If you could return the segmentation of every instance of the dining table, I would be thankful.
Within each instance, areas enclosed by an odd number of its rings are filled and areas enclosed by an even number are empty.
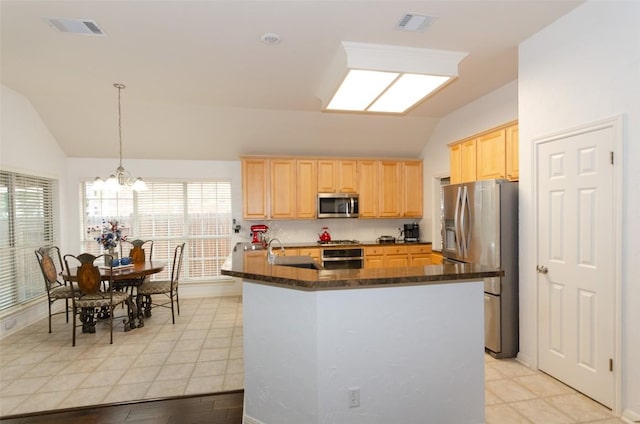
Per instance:
[[[166,266],[166,262],[153,260],[134,264],[122,265],[115,267],[99,266],[101,276],[104,281],[113,281],[114,289],[130,292],[127,298],[128,314],[128,319],[124,321],[124,327],[125,331],[144,326],[144,314],[142,308],[137,307],[138,302],[133,300],[135,288],[143,282],[147,276],[161,272]],[[82,331],[91,333],[95,331],[95,321],[93,308],[83,308],[80,319],[83,324]],[[68,276],[65,272],[64,278],[68,281],[73,282],[77,281],[77,267],[71,267]],[[99,318],[106,318],[104,310],[97,313]]]

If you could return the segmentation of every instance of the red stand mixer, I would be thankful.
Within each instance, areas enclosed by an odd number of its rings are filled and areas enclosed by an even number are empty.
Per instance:
[[[259,244],[265,246],[267,245],[266,233],[269,228],[267,225],[259,224],[261,225],[253,225],[250,227],[252,239],[251,242],[253,244]]]

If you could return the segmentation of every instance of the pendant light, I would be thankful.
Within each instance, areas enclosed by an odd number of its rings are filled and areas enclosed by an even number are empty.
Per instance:
[[[93,183],[92,188],[97,191],[102,190],[103,188],[111,190],[118,190],[123,186],[131,186],[134,191],[147,190],[146,183],[139,177],[132,181],[131,174],[122,166],[122,140],[121,107],[121,92],[126,86],[120,83],[114,83],[113,85],[118,91],[118,125],[119,147],[119,165],[113,173],[112,173],[105,182],[101,177],[96,177]]]

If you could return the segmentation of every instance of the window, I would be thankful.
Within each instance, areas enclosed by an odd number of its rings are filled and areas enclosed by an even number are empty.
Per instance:
[[[186,242],[181,281],[209,280],[220,276],[221,266],[231,252],[232,224],[231,209],[231,183],[227,179],[216,181],[184,182],[147,182],[147,191],[135,192],[129,187],[124,187],[117,191],[104,190],[97,192],[92,190],[91,181],[81,184],[81,204],[84,208],[83,213],[82,231],[84,235],[82,251],[101,255],[102,247],[96,240],[105,222],[116,219],[122,227],[122,235],[130,239],[154,240],[153,259],[165,261],[170,265],[173,259],[173,252],[177,243]],[[164,273],[154,274],[153,279],[169,279],[170,266],[166,266]]]
[[[57,184],[54,180],[4,171],[0,171],[0,310],[28,302],[46,293],[41,272],[33,251],[42,246],[57,244],[57,218],[55,214],[54,201],[57,197]]]

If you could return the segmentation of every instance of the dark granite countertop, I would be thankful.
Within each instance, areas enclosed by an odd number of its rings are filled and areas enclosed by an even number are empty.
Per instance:
[[[234,251],[224,263],[221,274],[240,278],[254,282],[286,288],[310,291],[418,285],[453,283],[465,281],[479,280],[484,278],[501,276],[505,273],[501,270],[474,264],[451,263],[414,267],[372,269],[330,270],[322,269],[318,270],[268,264],[263,251],[246,251],[237,245]],[[245,258],[245,251],[250,255]]]

